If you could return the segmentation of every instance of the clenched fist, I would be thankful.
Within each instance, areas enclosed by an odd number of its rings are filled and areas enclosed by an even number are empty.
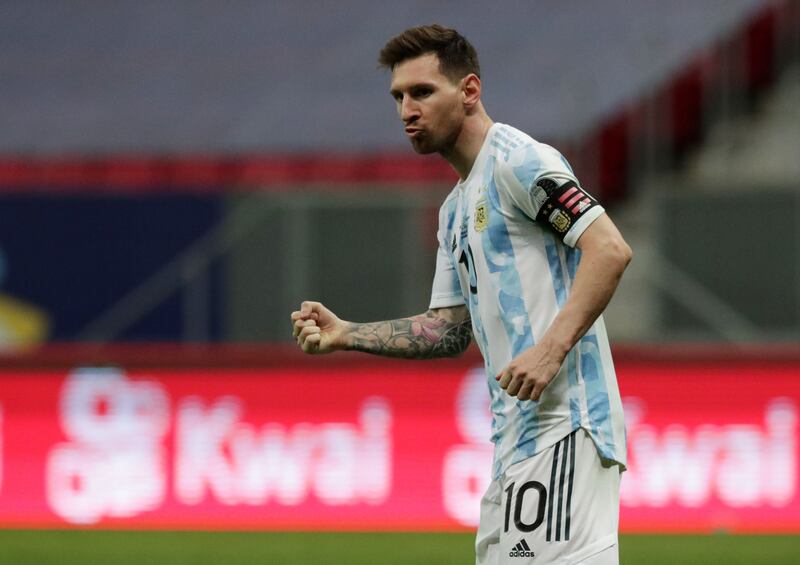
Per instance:
[[[320,354],[329,353],[346,347],[344,338],[348,323],[340,319],[331,311],[318,302],[304,301],[301,305],[300,310],[292,312],[291,317],[293,328],[293,335],[296,339],[298,344],[305,353],[314,354]]]

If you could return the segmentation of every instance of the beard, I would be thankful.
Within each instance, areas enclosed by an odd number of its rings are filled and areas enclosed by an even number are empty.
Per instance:
[[[439,151],[437,145],[425,131],[423,133],[411,139],[410,140],[413,149],[417,154],[424,155],[435,153]]]
[[[456,127],[451,127],[446,135],[438,137],[432,135],[428,130],[424,130],[418,135],[410,139],[411,144],[413,149],[417,154],[424,155],[435,153],[445,153],[452,149],[456,142],[461,131],[461,123]]]

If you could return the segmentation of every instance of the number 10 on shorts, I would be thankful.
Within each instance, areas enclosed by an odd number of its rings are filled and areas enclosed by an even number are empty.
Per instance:
[[[516,498],[514,495],[514,488],[517,484],[512,482],[505,490],[507,494],[506,502],[504,526],[504,532],[508,532],[510,525],[511,512],[512,506],[514,507],[513,516],[514,524],[518,531],[525,532],[531,532],[538,528],[544,521],[547,494],[545,486],[541,483],[537,481],[530,481],[523,484],[516,493]],[[538,496],[538,503],[535,518],[530,522],[524,522],[522,514],[522,508],[525,497],[529,490],[534,490]],[[533,492],[528,496],[533,496]]]
[[[515,491],[516,483],[512,482],[505,490],[506,494],[504,528],[504,533],[509,531],[511,524],[513,507],[513,524],[518,531],[525,533],[533,532],[543,524],[548,507],[546,541],[552,541],[553,503],[551,491],[549,505],[547,488],[540,481],[529,481],[524,483]],[[562,503],[563,493],[559,493],[559,502],[556,514],[556,524],[555,541],[562,541]],[[570,539],[570,506],[568,502],[565,511],[563,526],[563,542]],[[523,514],[523,506],[528,497],[527,508],[532,509]],[[531,497],[536,497],[535,505]]]

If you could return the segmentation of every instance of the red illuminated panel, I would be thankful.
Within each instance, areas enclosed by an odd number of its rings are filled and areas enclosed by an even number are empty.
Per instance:
[[[3,524],[52,526],[62,524],[152,527],[230,527],[361,529],[453,529],[460,525],[451,515],[466,511],[442,495],[442,481],[447,479],[455,491],[476,488],[471,472],[483,478],[491,464],[486,446],[472,447],[472,438],[464,439],[459,432],[454,399],[465,371],[421,370],[410,365],[409,370],[383,374],[373,369],[344,369],[313,372],[288,369],[147,372],[89,369],[30,375],[3,375],[1,404],[3,408],[3,475],[0,487],[0,520]],[[458,462],[480,453],[473,468],[458,466],[453,481],[442,474],[452,450]]]
[[[410,363],[386,369],[380,364],[300,368],[148,370],[88,369],[0,373],[0,526],[50,527],[79,526],[147,528],[446,530],[475,528],[481,495],[488,484],[491,462],[487,389],[482,370],[452,365]],[[622,531],[799,531],[797,422],[800,400],[799,366],[709,363],[656,364],[627,362],[618,366],[628,425],[629,470],[622,476]]]
[[[800,501],[798,497],[798,410],[800,406],[800,369],[794,365],[696,363],[662,367],[643,364],[628,364],[619,368],[628,432],[629,472],[623,475],[621,527],[629,531],[673,530],[678,531],[708,531],[724,529],[738,531],[800,531]]]

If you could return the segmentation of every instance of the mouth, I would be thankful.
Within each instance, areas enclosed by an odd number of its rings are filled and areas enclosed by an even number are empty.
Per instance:
[[[408,137],[412,139],[414,139],[421,136],[424,132],[422,129],[416,128],[405,128],[405,132]]]

